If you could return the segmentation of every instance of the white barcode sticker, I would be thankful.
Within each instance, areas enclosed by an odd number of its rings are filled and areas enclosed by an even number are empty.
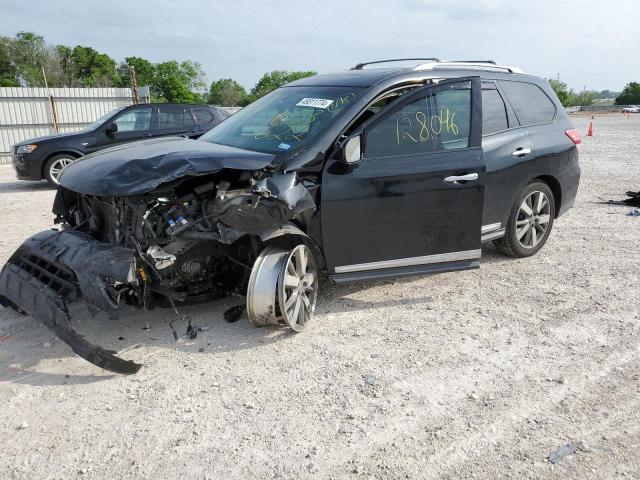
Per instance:
[[[333,102],[333,100],[326,99],[312,98],[304,98],[296,104],[297,106],[306,107],[319,108],[324,109],[328,108]]]

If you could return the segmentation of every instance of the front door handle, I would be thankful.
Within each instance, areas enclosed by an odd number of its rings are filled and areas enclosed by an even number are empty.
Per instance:
[[[513,153],[512,151],[512,156],[517,157],[523,157],[531,153],[531,149],[529,148],[518,147]]]
[[[459,182],[463,182],[472,181],[478,180],[478,174],[476,173],[468,173],[470,174],[451,176],[444,178],[444,181],[451,184],[459,184]]]

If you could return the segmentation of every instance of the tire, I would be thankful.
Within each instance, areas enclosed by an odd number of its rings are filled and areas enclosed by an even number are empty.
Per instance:
[[[253,265],[248,285],[246,298],[247,306],[247,316],[254,326],[260,327],[272,325],[286,325],[295,332],[300,332],[311,319],[315,310],[319,286],[318,271],[313,253],[306,245],[300,244],[289,250],[285,250],[271,246],[266,248],[261,252]]]
[[[45,164],[44,169],[44,177],[51,185],[58,186],[59,184],[59,177],[63,169],[69,164],[74,162],[77,158],[69,154],[58,154],[49,158]]]
[[[552,229],[555,213],[555,201],[553,193],[546,183],[540,181],[536,181],[525,186],[512,207],[503,238],[494,240],[494,244],[499,251],[511,257],[522,258],[531,256],[538,252],[545,244]]]

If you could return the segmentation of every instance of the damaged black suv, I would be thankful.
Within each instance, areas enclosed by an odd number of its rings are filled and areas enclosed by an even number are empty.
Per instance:
[[[555,219],[573,205],[580,177],[577,148],[580,138],[547,81],[492,62],[443,62],[436,59],[410,59],[421,62],[414,67],[378,68],[363,63],[347,71],[305,78],[282,87],[240,111],[198,139],[162,138],[115,147],[80,159],[63,171],[53,209],[59,229],[41,232],[28,239],[9,260],[0,274],[0,302],[38,318],[85,359],[111,371],[133,373],[140,367],[88,342],[71,328],[68,304],[82,295],[92,315],[102,311],[114,316],[124,304],[149,309],[165,304],[174,308],[185,303],[217,299],[232,292],[246,295],[247,316],[257,326],[284,324],[299,332],[310,319],[316,304],[320,273],[326,272],[335,283],[478,268],[482,242],[494,241],[498,249],[517,258],[534,254],[545,244]]]

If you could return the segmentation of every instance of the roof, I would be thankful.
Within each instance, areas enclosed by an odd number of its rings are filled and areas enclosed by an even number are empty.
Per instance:
[[[369,87],[399,74],[411,72],[411,69],[403,68],[375,68],[371,69],[351,70],[338,71],[325,74],[316,75],[311,77],[306,77],[288,84],[288,86],[338,86],[361,87]]]
[[[386,80],[396,77],[400,79],[419,76],[425,79],[437,77],[446,78],[461,76],[476,76],[507,79],[517,77],[532,77],[519,73],[519,69],[512,67],[505,67],[491,63],[458,62],[457,66],[454,62],[432,62],[414,67],[354,68],[304,78],[288,84],[286,86],[333,86],[356,87],[370,87]],[[512,72],[505,69],[513,68]]]

